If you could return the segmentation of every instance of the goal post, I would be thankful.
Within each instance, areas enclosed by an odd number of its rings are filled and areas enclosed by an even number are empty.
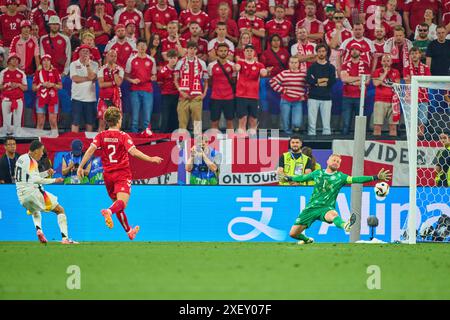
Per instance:
[[[442,209],[439,218],[425,216],[425,222],[422,217],[429,207],[433,207],[441,201],[444,206],[446,201],[449,206],[450,188],[442,188],[435,185],[434,162],[437,156],[437,150],[444,148],[439,143],[439,134],[450,131],[450,119],[447,119],[450,112],[448,95],[450,91],[450,76],[412,76],[410,84],[394,84],[393,86],[398,97],[404,114],[407,136],[409,171],[409,207],[406,226],[404,224],[403,243],[416,244],[418,233],[422,240],[432,239],[428,241],[443,241],[450,236],[450,226],[446,219],[450,220],[450,207]],[[436,115],[443,117],[442,121],[430,124],[431,118]],[[431,222],[441,221],[442,216],[445,223],[439,225],[439,229],[431,226]],[[424,229],[424,222],[429,223],[431,227],[427,224]],[[427,107],[423,108],[424,100]],[[419,136],[419,129],[422,125],[421,131]],[[434,109],[438,110],[432,115]],[[425,118],[426,125],[423,124]]]

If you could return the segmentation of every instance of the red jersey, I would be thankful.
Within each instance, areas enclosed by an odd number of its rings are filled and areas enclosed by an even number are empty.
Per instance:
[[[325,0],[321,1],[323,7],[324,7],[328,4],[333,4],[335,7],[336,11],[340,11],[344,12],[346,7],[350,7],[351,5],[349,0]]]
[[[16,53],[20,57],[20,61],[19,68],[24,71],[28,75],[34,74],[35,70],[35,56],[39,56],[39,48],[38,44],[37,39],[31,36],[27,40],[21,39],[23,38],[19,35],[12,39],[10,47],[10,53]]]
[[[67,75],[69,72],[69,67],[71,51],[70,49],[71,47],[69,38],[63,34],[59,33],[54,37],[50,37],[50,35],[45,35],[41,37],[40,42],[41,48],[40,50],[41,54],[49,54],[52,58],[52,65],[57,69],[60,74],[64,73]]]
[[[134,43],[127,41],[126,41],[122,43],[116,42],[118,41],[111,40],[108,44],[105,49],[105,52],[110,51],[108,50],[113,49],[117,50],[117,64],[121,66],[123,68],[125,68],[128,60],[131,55],[135,50],[135,48]]]
[[[367,18],[368,15],[371,15],[376,12],[375,11],[377,6],[384,4],[385,1],[381,0],[356,0],[357,5],[360,13],[365,13]]]
[[[237,38],[239,38],[239,30],[236,21],[232,20],[233,19],[229,19],[226,21],[227,27],[227,33],[231,36]],[[213,20],[210,23],[210,34],[213,33],[216,28],[218,23],[221,20],[218,18]]]
[[[114,16],[114,24],[117,25],[117,24],[121,24],[125,25],[126,21],[129,20],[134,20],[136,26],[135,30],[135,34],[136,38],[140,38],[140,29],[144,29],[144,20],[142,12],[136,9],[132,11],[127,11],[126,8],[122,8],[124,9],[119,9]]]
[[[344,29],[341,30],[340,35],[340,42],[341,44],[346,40],[350,38],[352,38],[352,32],[344,28]],[[334,27],[333,29],[327,32],[326,31],[325,38],[326,42],[328,45],[331,41],[331,40],[335,35],[337,31]]]
[[[210,19],[208,15],[204,11],[200,11],[200,12],[196,14],[192,13],[189,9],[186,9],[181,12],[179,16],[179,22],[183,27],[188,26],[191,21],[195,21],[199,24],[202,31],[203,32],[209,33],[210,23]],[[189,38],[191,35],[188,27],[182,34],[184,37]]]
[[[61,77],[59,73],[53,66],[50,70],[40,69],[42,70],[36,72],[33,78],[33,85],[37,85],[38,89],[36,93],[38,107],[42,107],[47,105],[50,113],[55,113],[54,106],[58,104],[58,94],[57,89],[53,88],[46,88],[41,86],[44,82],[48,82],[52,83],[57,84],[61,83]]]
[[[153,92],[152,82],[151,77],[157,74],[156,67],[156,63],[153,57],[147,55],[143,58],[137,55],[133,55],[128,59],[125,70],[129,77],[133,79],[139,79],[141,83],[135,84],[131,83],[130,89],[133,91],[140,91]]]
[[[385,37],[387,38],[391,38],[393,33],[392,29],[389,24],[385,21],[384,20],[378,21],[377,20],[374,13],[366,19],[365,27],[365,31],[364,33],[367,38],[371,40],[375,40],[375,28],[377,28],[380,24],[385,30]]]
[[[164,53],[168,52],[169,50],[173,49],[177,51],[177,41],[171,41],[169,37],[161,40],[161,52]],[[181,40],[180,43],[181,45]]]
[[[290,39],[289,38],[293,31],[293,27],[291,22],[285,19],[281,21],[277,21],[276,19],[272,19],[266,23],[266,29],[268,33],[268,42],[270,37],[270,36],[274,34],[278,34],[281,38],[286,39]],[[284,43],[281,44],[284,45]]]
[[[265,50],[261,56],[261,62],[266,68],[270,67],[274,67],[273,68],[270,73],[270,76],[273,77],[277,75],[282,71],[288,69],[289,63],[288,65],[289,57],[289,52],[284,48],[280,48],[278,52],[275,53],[275,52],[270,49],[272,48],[269,48]],[[279,58],[283,64],[282,66],[278,60]],[[278,59],[276,57],[277,55]]]
[[[123,80],[124,76],[124,69],[118,65],[115,66],[115,68],[109,68],[109,65],[105,64],[99,70],[97,74],[97,78],[103,78],[104,83],[105,82],[113,82],[115,74],[118,74]],[[105,88],[100,88],[99,91],[99,98],[106,99],[114,100],[115,96],[113,95],[117,94],[117,88],[120,96],[120,86],[119,88],[111,87],[107,87]]]
[[[255,0],[256,4],[256,12],[267,11],[269,10],[268,0]],[[245,0],[241,2],[240,7],[239,9],[240,13],[245,11],[245,9],[247,1],[245,1]]]
[[[100,52],[98,48],[96,47],[92,47],[90,51],[90,59],[97,62],[100,66],[102,60]],[[73,53],[72,56],[72,61],[75,61],[79,59],[79,53],[80,47],[77,47]]]
[[[388,103],[392,102],[392,98],[394,94],[394,92],[393,88],[388,87],[381,85],[375,87],[375,102],[388,102]],[[399,71],[391,68],[388,72],[385,78],[384,82],[395,82],[399,81],[401,77]],[[374,78],[380,78],[380,77],[384,72],[384,68],[380,68],[375,70],[372,76]]]
[[[163,38],[167,38],[168,34],[167,30],[162,29],[158,29],[156,24],[158,23],[166,26],[169,22],[178,20],[178,15],[176,11],[173,7],[168,6],[164,9],[160,9],[158,5],[151,7],[145,11],[144,18],[145,23],[151,25],[151,34],[159,34]]]
[[[249,19],[245,16],[239,18],[238,22],[238,26],[240,31],[243,29],[248,29],[265,30],[265,25],[263,20],[255,16],[253,20]],[[261,40],[263,39],[255,35],[252,35],[252,44],[254,45],[255,49],[255,50],[258,55],[262,53],[262,47]]]
[[[37,24],[39,28],[39,37],[43,36],[43,35],[47,34],[46,27],[46,25],[48,25],[49,18],[54,15],[57,15],[56,11],[49,9],[48,10],[44,12],[39,6],[31,11],[30,19],[33,24]]]
[[[135,146],[130,136],[126,133],[119,130],[113,130],[109,129],[101,132],[96,135],[91,144],[93,146],[101,151],[101,160],[105,176],[106,175],[118,171],[122,171],[131,176],[131,169],[130,169],[128,152]]]
[[[207,0],[207,3],[205,11],[208,13],[210,20],[218,18],[218,10],[220,3],[224,2],[228,4],[230,10],[229,11],[229,18],[232,19],[232,13],[233,5],[238,3],[237,2],[236,0]]]
[[[306,44],[302,44],[298,42],[291,46],[291,56],[302,55],[307,55],[316,54],[315,50],[316,44],[312,42],[307,42]],[[306,62],[307,69],[308,68],[312,65],[312,62]]]
[[[357,43],[360,44],[361,48],[361,56],[360,54],[361,59],[365,61],[366,63],[370,65],[371,63],[372,55],[375,51],[375,47],[374,49],[373,43],[370,39],[364,38],[357,40],[356,39],[352,37],[342,42],[341,47],[340,47],[343,52],[344,56],[343,57],[343,61],[349,61],[351,58],[350,54],[351,52],[350,48],[353,43]]]
[[[424,13],[426,9],[431,9],[435,14],[438,12],[441,5],[438,0],[411,0],[406,3],[405,2],[404,11],[409,12],[409,23],[410,27],[413,32],[418,24],[422,23],[424,19]]]
[[[317,33],[324,32],[324,27],[322,22],[317,19],[310,20],[307,18],[305,18],[301,20],[296,24],[296,30],[301,27],[305,27],[308,33],[309,34],[313,34]],[[317,40],[316,43],[321,41]]]
[[[208,54],[208,41],[200,37],[197,43],[198,46],[197,55],[204,54]],[[191,39],[187,37],[185,39],[184,37],[180,39],[180,43],[182,47],[186,49],[187,48],[187,44]]]
[[[384,42],[380,44],[375,42],[374,43],[375,52],[374,56],[375,55],[378,57],[376,66],[374,67],[377,69],[381,68],[382,67],[381,62],[382,58],[382,54],[386,53],[385,52],[384,49],[385,41],[382,41]]]
[[[233,90],[228,80],[221,67],[220,68],[219,63],[217,60],[208,64],[208,73],[212,84],[212,88],[211,99],[222,100],[230,100],[234,98]],[[229,61],[222,65],[223,68],[228,75],[231,80],[234,76],[235,78],[235,73],[233,69],[234,63]]]
[[[86,23],[86,27],[91,29],[95,32],[99,32],[103,31],[103,27],[102,27],[100,19],[96,16],[95,15],[88,18]],[[107,33],[103,33],[95,37],[95,44],[98,45],[106,45],[110,39],[108,34]],[[113,19],[112,17],[108,15],[104,15],[104,19],[107,25],[112,26],[113,26]]]
[[[11,101],[25,98],[24,97],[24,92],[19,88],[10,89],[9,84],[13,83],[17,83],[27,85],[27,82],[25,73],[18,69],[14,70],[10,70],[7,68],[0,72],[0,84],[3,84],[4,88],[1,92],[2,98],[6,100],[7,99]]]
[[[405,78],[409,77],[410,79],[413,75],[424,76],[430,76],[431,74],[430,69],[427,65],[420,62],[419,63],[417,67],[413,65],[412,61],[408,66],[403,69],[403,77]],[[428,103],[429,101],[428,94],[428,90],[425,88],[419,88],[419,95],[418,102],[421,103]]]
[[[13,16],[11,16],[5,13],[0,15],[0,34],[2,34],[3,45],[6,47],[9,47],[12,40],[15,36],[19,35],[21,31],[20,26],[20,22],[25,19],[24,15],[18,13]]]
[[[266,67],[262,63],[255,61],[251,63],[244,60],[241,60],[237,62],[241,67],[240,71],[239,71],[237,76],[236,97],[255,99],[259,99],[259,89],[260,71]]]
[[[171,69],[167,64],[166,66],[162,67],[158,74],[158,81],[162,95],[177,95],[180,93],[179,92],[174,83],[174,81],[175,69]]]
[[[344,63],[341,67],[341,71],[347,71],[348,75],[354,77],[359,76],[363,74],[370,75],[371,73],[369,65],[361,59],[360,59],[359,63],[353,63],[351,60]],[[360,85],[355,85],[344,83],[343,88],[343,97],[358,98],[360,97]]]

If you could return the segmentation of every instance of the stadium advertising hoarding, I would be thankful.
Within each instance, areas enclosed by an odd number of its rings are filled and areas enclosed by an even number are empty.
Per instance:
[[[206,187],[198,186],[185,187],[175,186],[134,186],[127,213],[131,225],[140,225],[141,229],[136,241],[291,241],[288,232],[299,212],[306,204],[312,192],[312,187],[248,186],[235,187],[229,186]],[[58,196],[60,203],[65,207],[71,236],[80,241],[129,241],[118,222],[112,230],[106,228],[100,210],[108,205],[110,201],[103,186],[78,186],[49,186],[45,189]],[[377,239],[389,242],[399,240],[408,211],[408,188],[393,187],[385,200],[376,200],[372,187],[365,187],[362,198],[362,221],[361,234],[363,240],[369,240],[370,230],[366,223],[368,215],[374,215],[380,220],[375,235]],[[36,241],[32,219],[20,205],[13,185],[0,185],[0,192],[3,200],[0,205],[0,241]],[[332,224],[317,222],[305,232],[319,242],[348,242],[349,236]],[[351,188],[345,186],[337,198],[337,208],[345,221],[350,216],[350,196]],[[421,210],[427,210],[426,217],[437,217],[443,214],[450,215],[449,203],[435,203]],[[49,240],[60,238],[56,219],[43,218],[43,227]],[[421,221],[420,211],[417,220]]]

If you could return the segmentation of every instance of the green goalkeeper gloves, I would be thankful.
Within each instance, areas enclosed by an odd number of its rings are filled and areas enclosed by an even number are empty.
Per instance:
[[[278,176],[279,181],[282,183],[290,182],[292,181],[292,177],[288,176],[284,173],[279,173]]]
[[[385,170],[383,167],[379,172],[377,176],[379,180],[385,181],[389,181],[392,177],[392,175],[389,170]]]

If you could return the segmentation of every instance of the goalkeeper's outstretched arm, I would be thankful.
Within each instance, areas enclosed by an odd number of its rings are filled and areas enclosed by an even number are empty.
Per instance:
[[[355,176],[357,177],[348,176],[347,179],[346,183],[348,184],[359,183],[365,183],[380,180],[384,181],[388,181],[391,179],[392,175],[389,170],[384,170],[384,168],[382,168],[378,174],[373,176]]]
[[[283,174],[281,176],[280,180],[289,182],[293,181],[294,182],[305,182],[314,180],[316,170],[312,172],[307,174],[301,175],[287,176]]]

